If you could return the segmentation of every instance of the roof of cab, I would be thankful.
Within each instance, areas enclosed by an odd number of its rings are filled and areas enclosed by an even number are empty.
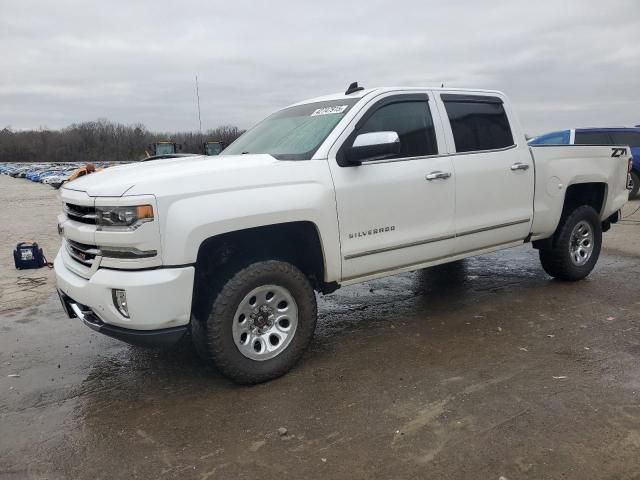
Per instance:
[[[372,93],[376,93],[380,94],[389,92],[400,91],[421,91],[428,90],[437,92],[458,93],[464,93],[483,94],[505,96],[501,91],[494,90],[459,88],[435,87],[406,87],[399,86],[395,87],[383,87],[364,89],[347,95],[343,92],[326,95],[305,100],[289,105],[287,108],[300,105],[336,100],[360,98],[364,97]]]

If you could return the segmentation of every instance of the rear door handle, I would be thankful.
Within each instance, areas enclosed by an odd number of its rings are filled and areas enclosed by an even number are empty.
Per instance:
[[[451,172],[434,171],[426,175],[426,180],[430,181],[438,179],[447,179],[451,177]]]
[[[522,170],[526,170],[529,169],[529,165],[524,163],[516,162],[518,163],[515,163],[510,167],[512,171]]]

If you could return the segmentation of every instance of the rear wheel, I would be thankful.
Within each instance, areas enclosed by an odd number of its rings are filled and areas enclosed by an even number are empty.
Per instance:
[[[214,364],[224,375],[238,383],[249,384],[263,382],[283,375],[295,365],[311,341],[316,326],[317,308],[315,294],[308,279],[298,268],[286,262],[270,260],[254,263],[235,273],[222,287],[213,300],[208,317],[203,321],[193,320],[192,333],[199,353]]]
[[[563,280],[574,281],[583,279],[593,270],[600,254],[602,239],[602,229],[598,214],[591,206],[580,206],[562,220],[553,238],[552,247],[539,250],[540,261],[545,271],[553,277]]]
[[[637,197],[640,190],[640,175],[635,171],[630,172],[630,180],[629,184],[630,190],[629,195],[629,199],[634,199]]]

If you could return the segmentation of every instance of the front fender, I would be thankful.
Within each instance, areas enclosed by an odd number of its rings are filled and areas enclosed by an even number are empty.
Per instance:
[[[334,194],[324,183],[304,182],[302,183],[273,185],[209,193],[178,199],[164,205],[162,244],[163,260],[164,265],[179,265],[195,263],[200,246],[206,239],[222,234],[257,227],[299,221],[313,222],[318,231],[325,261],[325,281],[337,281],[340,277],[340,252]]]

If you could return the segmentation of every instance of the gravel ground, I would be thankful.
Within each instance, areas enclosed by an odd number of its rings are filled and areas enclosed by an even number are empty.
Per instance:
[[[131,347],[100,335],[64,316],[53,291],[52,275],[47,269],[16,273],[10,253],[15,243],[27,237],[39,241],[52,258],[59,243],[55,227],[59,206],[54,189],[0,175],[1,223],[9,227],[0,256],[0,479],[226,478],[465,479],[640,479],[640,287],[640,215],[637,201],[625,206],[626,219],[605,235],[605,248],[597,268],[587,280],[575,283],[554,282],[541,271],[535,250],[525,246],[445,266],[347,287],[319,300],[320,315],[316,338],[299,366],[282,379],[250,388],[232,385],[196,357],[188,343],[170,351],[152,351]],[[25,287],[22,278],[43,278],[42,286]]]

